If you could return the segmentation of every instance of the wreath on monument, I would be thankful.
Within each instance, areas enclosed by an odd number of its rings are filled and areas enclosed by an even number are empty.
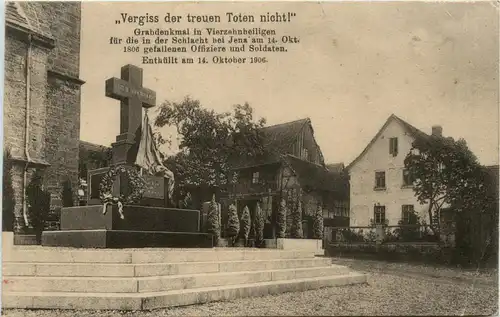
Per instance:
[[[120,218],[124,220],[123,209],[123,205],[139,202],[144,193],[146,183],[139,173],[136,168],[126,168],[123,166],[119,166],[115,167],[110,167],[110,168],[101,181],[99,190],[100,194],[100,199],[103,204],[103,214],[106,214],[108,204],[118,205],[118,210],[120,214]],[[129,180],[127,182],[130,194],[126,195],[121,194],[117,197],[112,195],[112,187],[117,176],[122,174],[125,174]]]

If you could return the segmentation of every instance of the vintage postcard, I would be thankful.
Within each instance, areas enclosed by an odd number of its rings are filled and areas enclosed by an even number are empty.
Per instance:
[[[290,1],[284,2],[7,1],[4,5],[2,236],[2,313],[6,316],[134,316],[183,315],[265,316],[354,315],[495,315],[498,311],[499,73],[499,1],[435,2]]]

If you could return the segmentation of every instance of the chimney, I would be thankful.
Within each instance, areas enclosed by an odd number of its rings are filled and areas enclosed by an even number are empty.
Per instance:
[[[442,133],[443,129],[442,126],[438,125],[434,125],[433,127],[432,125],[432,134],[433,136],[442,137]]]

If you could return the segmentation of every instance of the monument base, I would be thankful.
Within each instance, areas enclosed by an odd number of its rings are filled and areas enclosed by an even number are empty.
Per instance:
[[[140,248],[155,247],[188,248],[213,248],[213,239],[211,234],[201,233],[179,232],[147,231],[115,230],[98,229],[96,230],[76,230],[46,231],[42,233],[42,246],[61,247],[88,248]]]
[[[199,232],[199,211],[195,210],[129,205],[123,205],[124,219],[120,217],[117,206],[107,206],[107,213],[103,213],[103,205],[61,208],[61,231],[45,231],[42,235],[42,246],[88,248],[144,248],[151,247],[198,248],[213,247],[212,235]]]

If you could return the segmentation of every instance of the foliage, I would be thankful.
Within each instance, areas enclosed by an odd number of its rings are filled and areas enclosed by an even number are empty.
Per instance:
[[[73,207],[74,205],[73,196],[73,192],[71,183],[72,182],[68,179],[63,182],[61,197],[62,197],[62,206],[65,207]]]
[[[249,236],[251,223],[250,214],[248,207],[249,206],[245,206],[242,212],[240,227],[241,236],[244,238],[245,244],[248,239]]]
[[[255,236],[255,245],[256,247],[260,247],[263,243],[264,240],[263,237],[264,224],[265,220],[262,209],[261,210],[260,204],[261,203],[257,202],[256,207],[254,220]]]
[[[291,233],[292,238],[302,238],[303,236],[302,223],[302,205],[300,199],[297,204],[297,206],[292,214]]]
[[[36,170],[33,174],[31,180],[29,184],[26,188],[26,195],[29,221],[33,228],[34,229],[37,241],[39,244],[41,241],[41,235],[44,229],[45,222],[47,218],[50,211],[50,193],[43,188],[43,175],[40,170]]]
[[[101,180],[100,187],[100,198],[102,203],[112,202],[113,203],[131,204],[139,202],[143,196],[146,184],[144,179],[140,175],[136,168],[128,168],[122,165],[114,167],[111,167]],[[127,185],[128,187],[126,192],[121,193],[119,197],[112,197],[112,189],[114,182],[121,174],[125,174],[128,178]]]
[[[286,203],[284,199],[281,199],[278,211],[277,218],[277,225],[278,229],[277,236],[279,238],[285,238],[286,228],[286,218],[287,210]]]
[[[323,213],[321,204],[318,204],[313,220],[313,237],[316,239],[322,239],[323,237]]]
[[[233,113],[218,113],[203,107],[199,101],[187,97],[180,103],[166,101],[160,106],[159,113],[155,120],[155,127],[160,128],[168,125],[176,128],[179,140],[179,152],[165,161],[165,165],[175,174],[177,184],[182,187],[187,184],[200,185],[207,185],[221,187],[235,182],[236,174],[230,169],[235,162],[240,162],[243,157],[253,157],[263,153],[263,141],[258,129],[266,122],[262,119],[255,121],[253,115],[253,110],[248,104],[234,106]]]
[[[228,221],[227,226],[226,233],[229,238],[233,238],[237,236],[240,230],[240,223],[238,217],[237,210],[234,204],[231,204],[228,209]]]
[[[3,174],[2,215],[2,231],[13,231],[15,214],[15,203],[16,205],[12,176],[12,166],[13,164],[10,149],[6,149],[4,152],[3,162],[4,160],[3,170]]]
[[[416,138],[412,145],[412,148],[405,159],[405,166],[414,179],[413,189],[418,200],[421,204],[429,204],[428,213],[429,223],[436,233],[439,229],[440,210],[447,205],[451,205],[458,211],[468,212],[486,210],[488,202],[484,201],[485,189],[481,168],[475,156],[469,149],[464,139],[456,141],[451,138],[445,138],[434,136]]]
[[[215,195],[213,195],[209,207],[207,219],[208,223],[207,232],[212,234],[214,237],[216,246],[218,242],[220,237],[219,209],[215,197]]]
[[[112,148],[103,148],[99,151],[89,151],[82,147],[80,147],[79,152],[79,177],[85,179],[87,178],[88,169],[88,165],[91,164],[96,168],[100,168],[105,167],[110,165],[112,157]]]

